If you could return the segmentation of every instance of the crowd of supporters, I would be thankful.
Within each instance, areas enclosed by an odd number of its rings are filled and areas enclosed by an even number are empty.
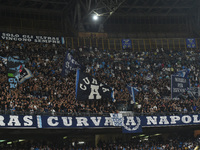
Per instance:
[[[177,138],[168,138],[168,140],[164,140],[160,137],[146,140],[137,139],[127,140],[123,140],[119,138],[114,140],[107,141],[107,142],[103,141],[99,141],[97,145],[95,147],[93,144],[93,146],[88,143],[84,143],[80,144],[74,142],[64,141],[65,140],[56,141],[52,142],[52,141],[43,140],[39,141],[35,140],[30,140],[22,142],[15,142],[11,144],[8,145],[7,142],[1,144],[1,148],[5,149],[6,150],[14,150],[12,149],[27,150],[27,149],[34,150],[64,150],[194,150],[199,144],[196,138],[184,136],[183,137],[177,136],[175,137]]]
[[[191,87],[199,87],[199,58],[200,50],[176,51],[161,49],[150,50],[146,52],[107,50],[99,50],[96,48],[88,48],[86,47],[74,49],[67,49],[80,64],[86,67],[85,72],[102,82],[114,88],[114,92],[116,101],[114,102],[107,99],[103,99],[95,101],[88,101],[88,100],[80,102],[75,99],[75,79],[76,73],[72,72],[66,77],[61,77],[61,73],[66,50],[63,45],[37,43],[5,41],[0,41],[0,56],[6,57],[12,55],[18,55],[22,59],[26,59],[30,60],[26,64],[26,68],[30,69],[34,76],[23,83],[18,85],[17,89],[11,90],[9,89],[6,66],[0,60],[0,94],[0,108],[1,112],[18,113],[57,114],[67,114],[92,113],[99,114],[115,112],[122,110],[129,110],[138,113],[148,114],[151,113],[195,113],[199,111],[200,107],[200,101],[189,94],[185,93],[179,97],[179,100],[170,100],[170,88],[171,74],[188,67],[191,70],[189,76]],[[137,103],[133,103],[130,95],[127,89],[127,84],[137,87],[139,91],[135,98]]]

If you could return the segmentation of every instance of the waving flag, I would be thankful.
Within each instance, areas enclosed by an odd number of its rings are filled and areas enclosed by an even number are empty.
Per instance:
[[[18,73],[19,74],[23,67],[25,67],[25,63],[26,61],[24,60],[14,59],[18,57],[12,58],[14,57],[9,56],[7,60],[7,65],[8,73],[10,74],[14,74],[15,77]]]
[[[33,77],[33,75],[29,69],[25,68],[23,68],[21,72],[16,76],[15,76],[17,79],[19,84],[20,83],[21,84],[22,83],[26,80],[32,77]]]
[[[177,72],[172,75],[171,76],[171,97],[172,99],[181,97],[183,94],[187,92],[187,91],[190,87],[190,82],[188,78],[188,75],[190,71],[190,69],[184,69],[182,70],[181,70]]]
[[[110,116],[113,122],[113,125],[116,126],[122,126],[123,125],[123,121],[122,123],[123,120],[123,117],[121,113],[118,114],[114,113],[110,113]]]
[[[187,78],[188,75],[190,71],[190,69],[185,69],[181,70],[173,74],[173,76],[184,77],[182,78]]]
[[[173,76],[172,74],[171,79],[171,97],[172,99],[177,98],[179,99],[179,97],[185,94],[186,92],[187,94],[187,92],[190,87],[190,83],[188,78],[181,77],[177,76]]]
[[[7,59],[7,64],[4,64],[7,66],[8,80],[8,81],[10,85],[10,89],[13,89],[17,87],[17,83],[18,81],[17,77],[20,76],[21,73],[23,68],[25,67],[25,64],[26,60],[19,60],[19,57],[17,56],[12,56],[14,57],[8,56]]]
[[[112,99],[114,102],[114,92],[112,88],[98,81],[92,77],[87,74],[82,72],[78,69],[77,71],[76,78],[76,99],[81,101],[88,100],[93,100],[108,99]]]
[[[0,56],[0,60],[2,61],[5,66],[7,66],[7,57],[4,57]]]
[[[128,89],[130,95],[131,95],[133,102],[134,104],[135,102],[135,95],[140,91],[135,87],[127,85],[127,89]]]
[[[81,65],[75,60],[71,54],[67,51],[67,54],[66,54],[62,70],[61,75],[62,76],[64,77],[68,75],[68,73],[72,72],[70,71],[75,71],[79,68],[81,68]]]

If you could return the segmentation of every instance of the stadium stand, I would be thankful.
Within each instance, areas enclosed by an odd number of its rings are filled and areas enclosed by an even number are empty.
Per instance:
[[[15,114],[20,113],[31,113],[35,114],[46,113],[46,114],[51,113],[55,114],[64,113],[78,113],[82,112],[98,114],[106,113],[117,112],[123,109],[129,111],[133,111],[137,113],[147,114],[160,113],[199,113],[199,100],[194,99],[192,96],[185,93],[179,101],[173,100],[168,100],[171,94],[170,89],[171,75],[180,70],[186,68],[192,68],[189,75],[191,87],[199,87],[199,71],[198,66],[199,52],[198,50],[190,51],[179,51],[155,50],[151,52],[136,52],[122,51],[120,52],[112,50],[103,51],[96,49],[97,50],[83,49],[82,52],[76,49],[71,49],[69,50],[77,61],[86,66],[86,72],[88,73],[100,81],[107,84],[115,89],[115,96],[116,102],[104,100],[98,101],[90,101],[80,102],[75,100],[75,73],[71,73],[67,78],[62,78],[60,75],[62,70],[62,66],[66,50],[61,45],[25,43],[2,41],[1,44],[1,56],[6,57],[10,55],[13,51],[21,57],[19,58],[29,58],[29,61],[26,66],[28,68],[33,72],[34,77],[22,84],[15,90],[10,93],[8,89],[2,87],[8,87],[7,78],[6,69],[2,61],[1,64],[2,68],[1,73],[1,92],[3,93],[1,97],[1,113],[8,112]],[[140,91],[136,98],[137,104],[131,104],[132,100],[126,88],[127,84],[135,85]],[[121,108],[117,106],[125,106]],[[190,63],[185,63],[189,61]]]
[[[0,127],[0,149],[8,150],[89,150],[199,150],[200,140],[199,136],[200,112],[200,74],[199,63],[200,54],[199,45],[200,41],[199,34],[200,17],[199,12],[200,0],[194,0],[119,0],[8,0],[0,0]]]
[[[198,144],[197,140],[195,138],[186,136],[182,137],[177,136],[179,137],[173,138],[175,137],[168,137],[168,140],[164,141],[163,139],[156,137],[158,138],[152,138],[152,139],[148,141],[146,140],[134,139],[126,141],[122,139],[118,138],[113,141],[110,141],[106,142],[102,140],[101,139],[97,145],[98,146],[93,146],[87,143],[75,142],[71,143],[67,140],[63,140],[59,141],[60,140],[51,141],[43,140],[45,141],[35,140],[29,140],[25,141],[21,140],[21,141],[12,142],[12,144],[6,145],[6,143],[4,149],[8,150],[13,148],[22,149],[28,149],[32,150],[41,149],[48,150],[57,149],[61,149],[68,150],[66,149],[75,150],[77,149],[82,150],[111,150],[116,149],[121,150],[125,149],[132,150],[139,150],[143,149],[148,150],[154,149],[169,150],[175,149],[180,150],[188,149],[193,150]]]

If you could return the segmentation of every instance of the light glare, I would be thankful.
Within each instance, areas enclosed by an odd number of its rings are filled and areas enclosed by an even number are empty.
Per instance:
[[[94,15],[93,18],[93,20],[98,20],[98,16],[96,15]]]

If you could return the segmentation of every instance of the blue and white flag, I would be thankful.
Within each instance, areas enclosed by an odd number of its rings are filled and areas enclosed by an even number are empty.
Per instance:
[[[113,126],[120,126],[120,128],[123,124],[123,117],[121,113],[118,114],[114,113],[110,113],[110,116],[113,122]]]
[[[190,88],[190,83],[188,78],[181,77],[177,76],[173,76],[172,74],[171,79],[171,97],[172,99],[176,98],[177,99],[181,99],[179,98],[183,96],[182,95],[186,94],[188,89]]]
[[[189,95],[190,96],[196,99],[198,99],[200,96],[200,87],[190,87],[192,88],[188,88],[187,92]]]
[[[4,57],[0,56],[0,60],[2,61],[5,66],[7,66],[7,57]]]
[[[67,54],[66,54],[62,70],[61,75],[62,76],[64,77],[68,75],[68,73],[72,72],[70,71],[75,71],[79,68],[81,68],[81,66],[74,58],[73,60],[73,56],[67,51]]]
[[[128,89],[130,95],[131,95],[133,102],[134,104],[135,102],[135,95],[140,91],[135,87],[127,85],[127,89]]]
[[[184,77],[182,78],[187,78],[188,74],[190,73],[190,69],[185,69],[181,70],[173,74],[173,76]]]
[[[7,63],[6,67],[7,65],[8,81],[10,85],[10,89],[13,89],[17,87],[17,82],[19,82],[18,78],[16,77],[19,77],[22,71],[23,67],[25,67],[25,64],[27,60],[19,60],[19,56],[8,56],[7,59]]]
[[[132,47],[132,43],[131,39],[122,39],[122,48],[125,49],[131,49]]]
[[[122,132],[125,133],[141,133],[142,131],[142,121],[140,117],[138,116],[129,116],[131,117],[126,116],[128,117],[123,117],[123,121]]]
[[[9,77],[8,80],[9,85],[9,89],[13,89],[17,88],[17,79],[14,77]]]
[[[186,41],[187,48],[196,48],[196,40],[193,38],[187,38]]]
[[[18,74],[20,69],[26,66],[25,65],[25,64],[27,60],[24,60],[14,59],[18,57],[12,58],[14,57],[9,56],[7,60],[7,65],[8,73],[11,73],[15,75],[15,77],[17,73]]]
[[[11,65],[17,63],[22,64],[26,63],[27,60],[23,60],[15,59],[20,57],[14,56],[16,58],[14,58],[10,56],[8,56],[8,62],[12,63],[11,64]]]
[[[21,72],[17,75],[14,77],[17,79],[18,83],[22,84],[20,83],[22,83],[28,79],[32,77],[33,77],[33,75],[29,69],[25,68],[23,68]]]
[[[99,100],[103,99],[106,100],[110,100],[114,101],[114,92],[112,88],[107,85],[100,82],[96,80],[96,79],[89,75],[85,73],[84,73],[78,69],[77,71],[76,78],[76,100],[84,101],[87,100]]]

